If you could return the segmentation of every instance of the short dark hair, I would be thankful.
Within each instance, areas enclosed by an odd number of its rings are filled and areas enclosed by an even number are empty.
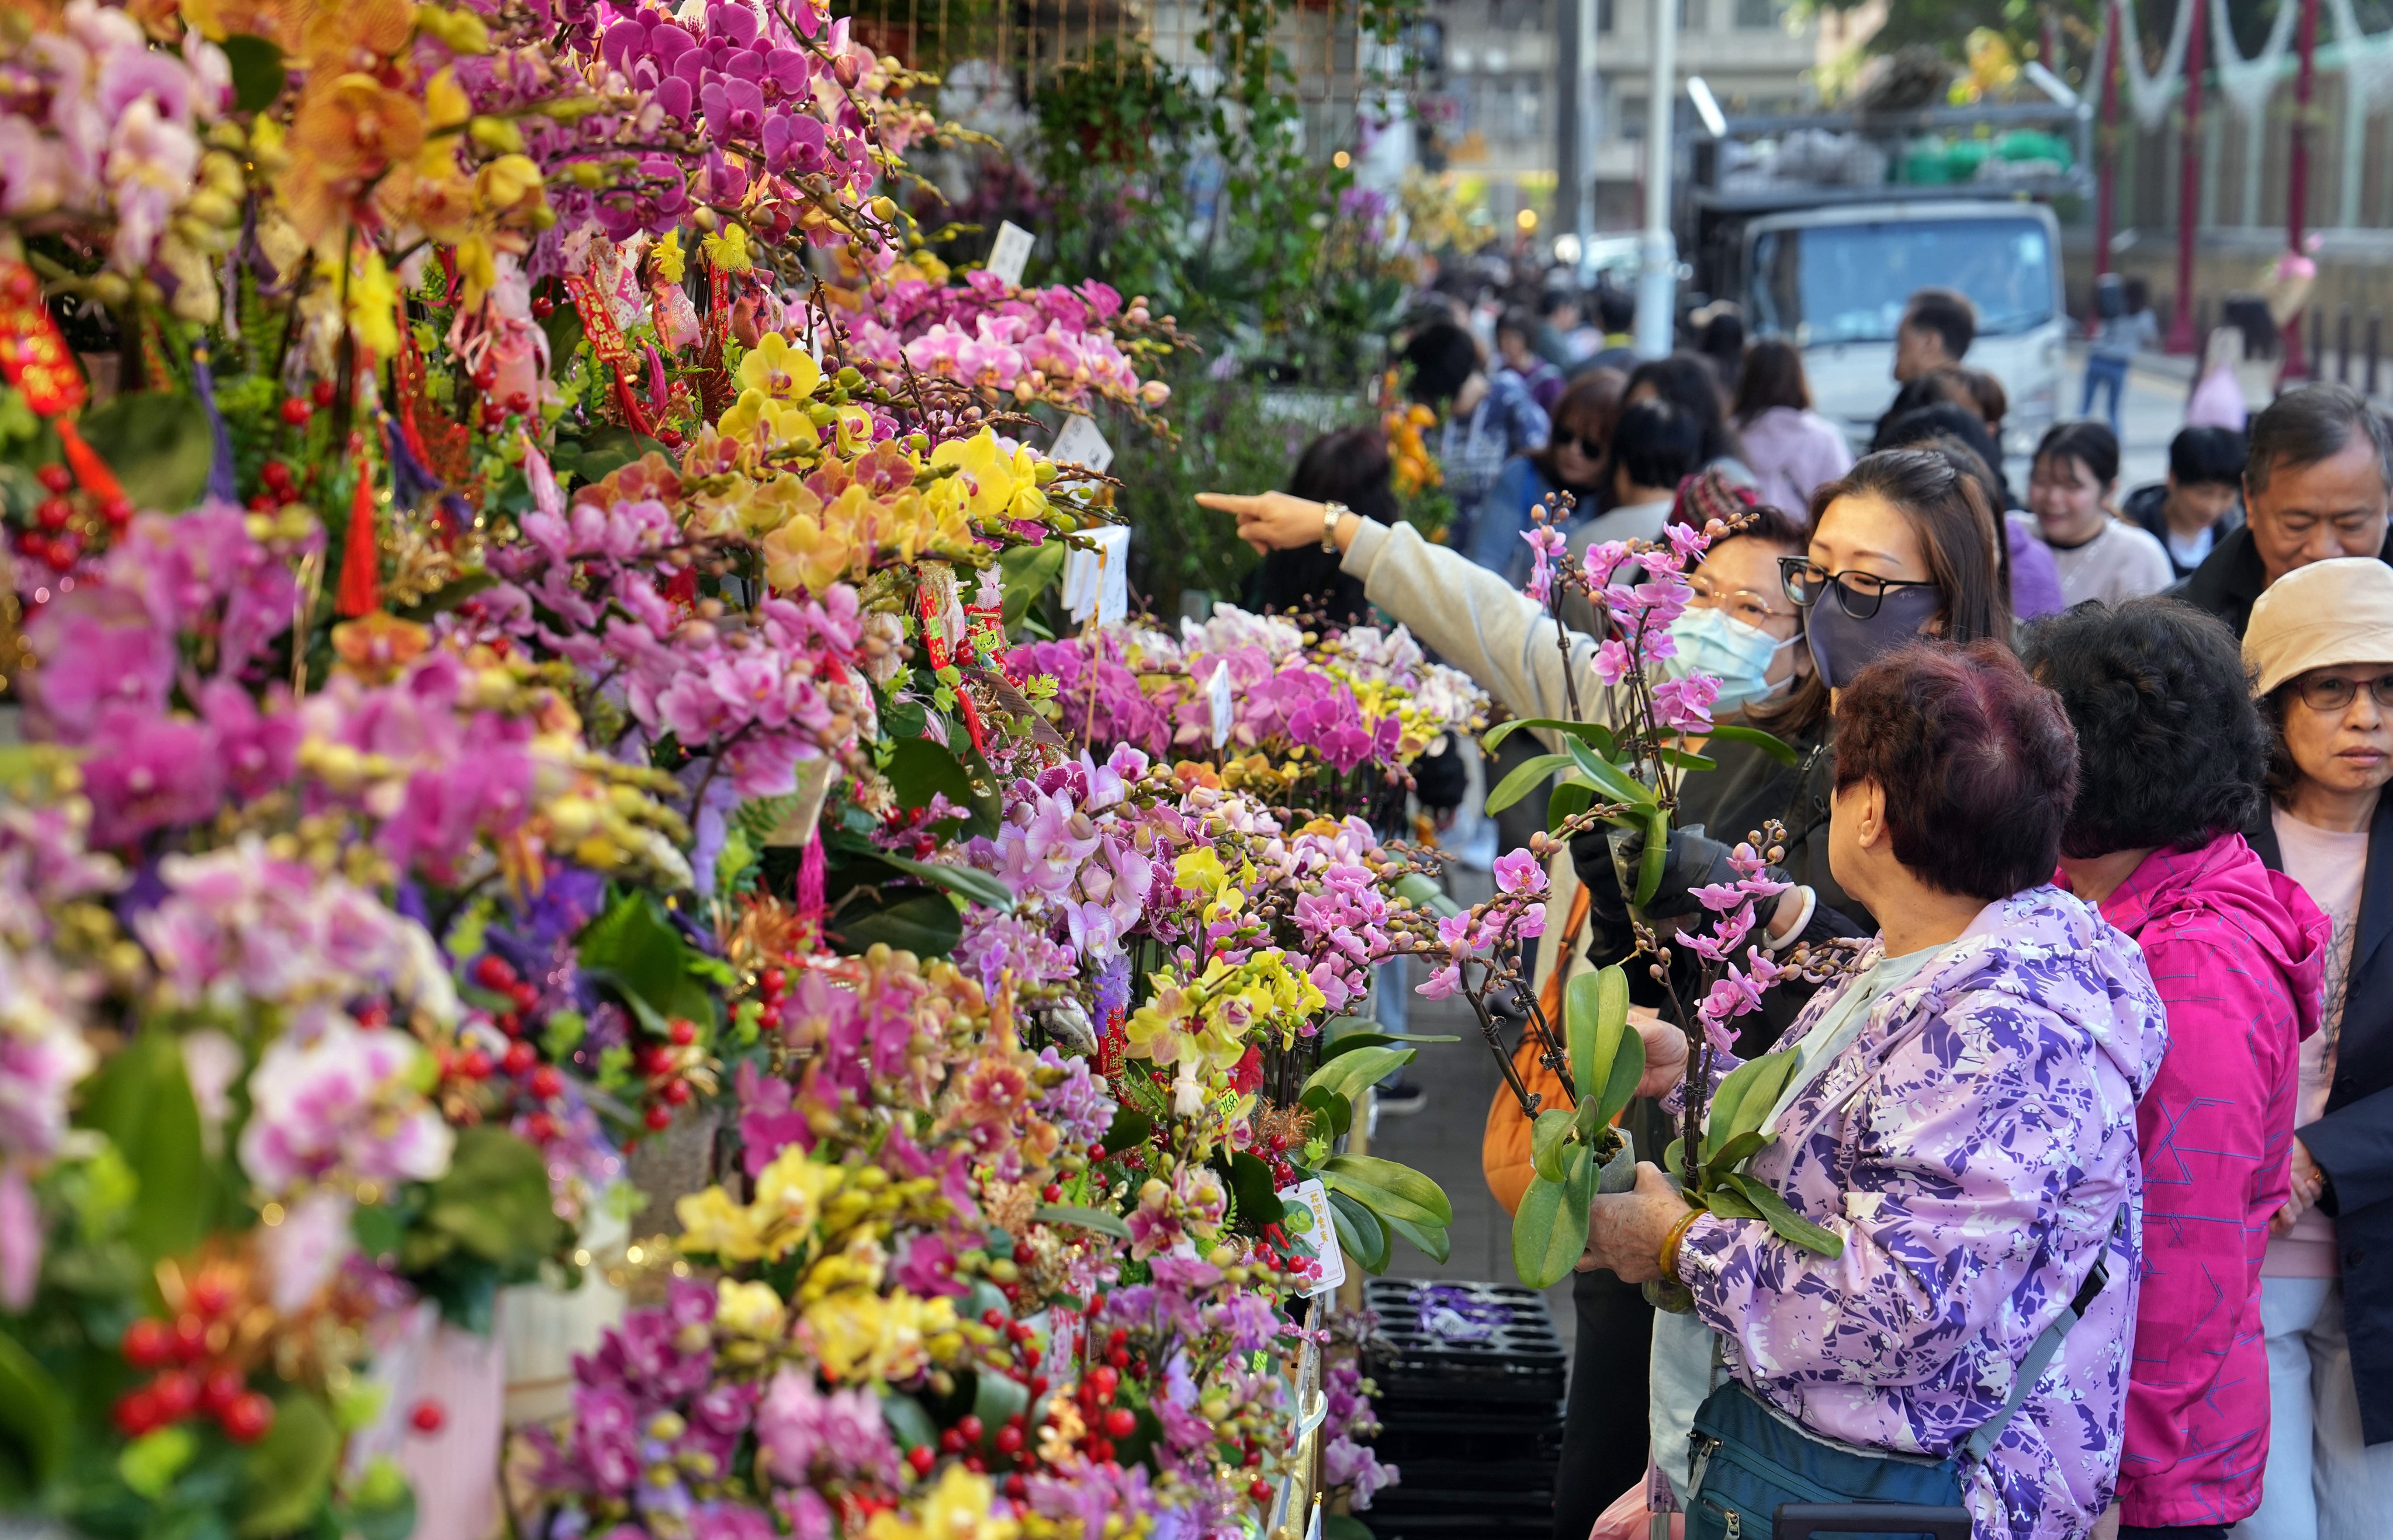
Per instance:
[[[1990,902],[2048,881],[2057,865],[2065,810],[2074,803],[2078,780],[2076,739],[2059,697],[2035,682],[2002,644],[1984,640],[1965,646],[1942,642],[1912,643],[1863,671],[1841,693],[1837,706],[1835,785],[1839,792],[1866,778],[1882,790],[1893,856],[1919,880],[1939,891]]]
[[[2346,450],[2355,427],[2367,434],[2373,447],[2384,485],[2393,490],[2393,430],[2359,393],[2341,384],[2313,383],[2285,390],[2251,421],[2249,449],[2243,478],[2248,493],[2264,491],[2275,468],[2281,464],[2297,469],[2322,462]]]
[[[1615,427],[1611,446],[1611,464],[1634,486],[1673,489],[1702,466],[1701,427],[1694,416],[1666,398],[1639,402],[1623,411]]]
[[[2082,419],[2057,424],[2046,432],[2032,458],[2035,463],[2052,459],[2074,461],[2086,466],[2099,485],[2109,486],[2117,479],[2121,450],[2116,437],[2105,424],[2090,419]]]
[[[1536,308],[1540,318],[1550,318],[1566,305],[1575,308],[1580,307],[1580,295],[1575,291],[1567,288],[1552,287],[1543,291],[1539,296]]]
[[[1602,329],[1607,333],[1626,333],[1634,323],[1636,305],[1633,294],[1618,284],[1607,282],[1599,285],[1594,292],[1594,302]]]
[[[2200,485],[2222,485],[2240,489],[2249,451],[2245,434],[2234,429],[2212,425],[2197,425],[2181,429],[2172,440],[2169,451],[2169,473],[2180,486]]]
[[[1402,510],[1391,486],[1392,463],[1384,437],[1376,426],[1353,426],[1321,435],[1307,446],[1296,463],[1287,489],[1292,494],[1311,501],[1341,502],[1365,518],[1382,524],[1398,523]],[[1271,552],[1258,565],[1248,595],[1258,608],[1301,614],[1338,624],[1355,624],[1366,620],[1371,609],[1360,581],[1343,572],[1338,557],[1312,544]]]
[[[1700,465],[1723,457],[1741,457],[1742,446],[1726,424],[1720,379],[1710,361],[1697,354],[1681,351],[1638,364],[1629,374],[1626,392],[1631,396],[1641,386],[1651,385],[1662,398],[1667,399],[1693,416],[1701,426]]]
[[[1976,479],[1997,513],[2009,504],[2009,490],[1998,445],[1983,420],[1970,407],[1945,401],[1907,411],[1881,424],[1871,444],[1872,452],[1908,448],[1946,449],[1951,442],[1966,448],[1977,463],[1966,468]]]
[[[1466,330],[1449,321],[1440,320],[1420,328],[1406,345],[1399,358],[1412,372],[1409,392],[1414,399],[1435,407],[1451,400],[1482,364],[1477,344]]]
[[[1524,342],[1534,343],[1537,335],[1538,320],[1528,309],[1516,306],[1504,311],[1500,317],[1496,329],[1498,335],[1510,332],[1522,337]]]
[[[1746,346],[1743,358],[1732,409],[1732,416],[1742,424],[1765,411],[1784,407],[1802,411],[1813,404],[1799,351],[1783,338],[1762,337]]]
[[[1948,357],[1957,361],[1967,354],[1976,333],[1976,320],[1973,304],[1961,293],[1948,288],[1934,287],[1918,290],[1909,297],[1900,324],[1904,327],[1935,331],[1942,338]]]
[[[2062,854],[2083,859],[2141,847],[2192,851],[2243,827],[2261,810],[2269,734],[2249,698],[2249,678],[2236,636],[2222,621],[2178,601],[2151,596],[2116,605],[2083,604],[2033,623],[2025,633],[2021,658],[2035,678],[2059,696],[2077,734],[2080,786],[2062,833]]]

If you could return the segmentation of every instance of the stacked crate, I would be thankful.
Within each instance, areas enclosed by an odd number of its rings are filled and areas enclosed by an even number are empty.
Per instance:
[[[1380,1317],[1380,1333],[1366,1356],[1366,1369],[1379,1388],[1374,1408],[1384,1431],[1373,1442],[1378,1459],[1399,1467],[1401,1481],[1380,1494],[1363,1517],[1380,1540],[1436,1540],[1458,1536],[1547,1536],[1551,1529],[1554,1477],[1561,1447],[1568,1359],[1542,1296],[1525,1287],[1488,1283],[1436,1283],[1381,1279],[1366,1286],[1366,1305]]]

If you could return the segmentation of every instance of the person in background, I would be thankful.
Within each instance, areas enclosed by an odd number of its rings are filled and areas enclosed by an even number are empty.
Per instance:
[[[1339,502],[1380,525],[1398,522],[1402,513],[1391,485],[1391,463],[1384,438],[1377,427],[1358,426],[1333,431],[1314,438],[1301,454],[1288,483],[1289,494],[1322,502]],[[1321,551],[1316,545],[1268,553],[1249,581],[1246,597],[1249,608],[1314,617],[1337,626],[1368,622],[1372,609],[1359,581],[1342,571],[1335,555]]]
[[[1635,369],[1640,361],[1634,348],[1635,297],[1631,292],[1613,281],[1608,274],[1600,278],[1591,294],[1595,316],[1602,334],[1600,345],[1584,357],[1574,372],[1597,367],[1614,368],[1626,373]]]
[[[2065,608],[2058,568],[2052,550],[2043,542],[2033,516],[2007,508],[2007,490],[1994,458],[1998,454],[1982,422],[1968,409],[1949,403],[1917,409],[1883,426],[1872,449],[1931,448],[1954,457],[1957,465],[1978,482],[2001,521],[2004,543],[1996,563],[2014,618],[2023,622]]]
[[[1964,365],[1956,371],[1968,394],[1970,405],[1986,425],[1989,435],[1998,446],[2003,442],[2005,424],[2008,409],[2007,393],[1998,378],[1988,371]]]
[[[1833,1258],[1793,1245],[1764,1220],[1693,1209],[1656,1165],[1640,1163],[1634,1192],[1593,1197],[1582,1268],[1607,1268],[1625,1282],[1672,1280],[1693,1294],[1692,1315],[1656,1314],[1651,1390],[1654,1460],[1687,1509],[1693,1416],[1768,1448],[1783,1424],[1861,1454],[1948,1462],[1949,1492],[1915,1500],[1966,1506],[1976,1540],[2082,1537],[2111,1505],[2123,1438],[2140,1231],[2129,1220],[2143,1180],[2135,1112],[2168,1042],[2163,1011],[2138,946],[2051,880],[2077,782],[2075,739],[2060,705],[1999,642],[1907,644],[1838,684],[1829,855],[1837,881],[1880,921],[1851,972],[1821,989],[1775,1051],[1795,1057],[1746,1177],[1841,1243]],[[1685,1035],[1661,1024],[1641,1028],[1649,1077],[1684,1064]],[[1817,1500],[1850,1501],[1863,1495],[1840,1483]]]
[[[1545,444],[1550,422],[1518,377],[1501,371],[1492,378],[1483,370],[1480,350],[1469,333],[1447,322],[1432,322],[1414,334],[1399,355],[1411,372],[1409,394],[1439,413],[1433,446],[1454,509],[1452,543],[1466,546],[1480,506],[1510,458]]]
[[[1610,504],[1611,487],[1606,465],[1627,378],[1616,371],[1599,368],[1576,376],[1554,405],[1550,435],[1545,447],[1510,460],[1483,504],[1467,554],[1477,565],[1505,574],[1516,586],[1526,580],[1533,558],[1523,537],[1530,526],[1530,512],[1549,495],[1568,492],[1576,501],[1572,523],[1593,517]]]
[[[1746,324],[1740,307],[1733,300],[1717,300],[1692,314],[1690,320],[1695,329],[1695,351],[1713,367],[1722,397],[1733,396],[1741,371],[1746,337]]]
[[[2160,346],[2158,325],[2148,307],[2139,310],[2132,306],[2125,281],[2117,273],[2105,273],[2097,278],[2092,299],[2096,322],[2089,345],[2079,416],[2091,416],[2097,393],[2107,394],[2106,417],[2114,437],[2119,433],[2121,406],[2130,365],[2138,351]]]
[[[1582,327],[1579,299],[1575,289],[1550,285],[1538,295],[1537,307],[1539,321],[1533,346],[1540,357],[1566,372],[1585,356],[1576,349],[1573,339]]]
[[[2372,557],[2323,559],[2292,571],[2256,598],[2243,640],[2243,657],[2273,738],[2267,810],[2245,831],[2263,861],[2299,881],[2332,922],[2321,1030],[2304,1041],[2291,1148],[2290,1189],[2260,1270],[2272,1418],[2259,1508],[2234,1530],[2238,1540],[2353,1540],[2384,1534],[2393,1509],[2393,803],[2382,795],[2393,769],[2393,568]]]
[[[1984,426],[1989,442],[1999,447],[2008,403],[2007,393],[1992,373],[1960,365],[1943,365],[1925,372],[1903,384],[1879,420],[1876,431],[1882,434],[1892,424],[1915,411],[1945,404],[1968,411]],[[1995,468],[2000,469],[2000,453],[1997,448]]]
[[[1590,543],[1606,541],[1658,539],[1673,507],[1680,482],[1704,467],[1705,423],[1669,398],[1652,397],[1628,399],[1614,428],[1604,480],[1607,501],[1602,513],[1576,526],[1570,535],[1574,560]]]
[[[1536,319],[1527,310],[1516,308],[1507,312],[1497,325],[1496,338],[1498,359],[1504,372],[1518,378],[1538,408],[1550,413],[1565,385],[1562,370],[1539,354],[1534,344],[1540,329]]]
[[[2061,831],[2060,862],[2068,889],[2138,944],[2167,1015],[2167,1051],[2136,1113],[2146,1179],[2142,1234],[2145,1266],[2138,1303],[2116,1515],[2125,1540],[2223,1540],[2224,1528],[2258,1508],[2270,1426],[2268,1359],[2261,1325],[2261,1269],[2271,1220],[2289,1194],[2287,1162],[2304,1038],[2316,1033],[2330,924],[2295,881],[2266,867],[2241,833],[2261,808],[2270,737],[2252,702],[2237,639],[2216,620],[2168,598],[2142,598],[2114,607],[2088,604],[2028,628],[2021,657],[2034,678],[2060,697],[2078,739],[2079,788]]]
[[[2165,480],[2137,489],[2122,502],[2121,515],[2161,541],[2178,581],[2190,576],[2221,539],[2242,526],[2240,490],[2248,448],[2242,431],[2208,426],[2182,428],[2172,440]]]
[[[1934,287],[1918,290],[1910,296],[1897,329],[1892,377],[1900,385],[1933,369],[1960,363],[1975,338],[1976,319],[1973,306],[1966,296],[1954,290]]]
[[[1853,457],[1841,431],[1811,409],[1812,399],[1798,349],[1782,339],[1765,336],[1746,347],[1733,401],[1731,422],[1741,441],[1759,501],[1790,510],[1807,509],[1815,488],[1839,477],[1850,470]]]
[[[2389,500],[2393,500],[2393,428],[2357,393],[2340,385],[2312,384],[2285,391],[2252,421],[2249,452],[2243,480],[2245,524],[2221,539],[2197,569],[2171,592],[2243,633],[2256,602],[2267,589],[2298,568],[2334,557],[2386,555]]]
[[[2067,606],[2093,600],[2113,603],[2160,593],[2174,581],[2170,560],[2159,540],[2138,526],[2114,516],[2108,504],[2116,489],[2119,443],[2109,428],[2090,419],[2055,424],[2039,443],[2031,470],[2030,504],[2044,541],[2054,553]]]
[[[1699,468],[1718,466],[1749,486],[1754,478],[1742,458],[1742,446],[1726,421],[1724,396],[1715,372],[1702,357],[1683,351],[1639,364],[1628,374],[1625,401],[1628,406],[1654,399],[1667,400],[1690,414],[1700,426]]]

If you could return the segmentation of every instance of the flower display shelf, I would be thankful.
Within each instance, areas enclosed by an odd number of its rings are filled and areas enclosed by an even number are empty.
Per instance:
[[[1567,1356],[1541,1296],[1526,1287],[1488,1283],[1432,1284],[1397,1280],[1374,1280],[1365,1289],[1366,1307],[1380,1317],[1382,1345],[1375,1344],[1368,1362],[1369,1372],[1383,1391],[1382,1410],[1425,1399],[1540,1406],[1561,1399],[1566,1386]]]

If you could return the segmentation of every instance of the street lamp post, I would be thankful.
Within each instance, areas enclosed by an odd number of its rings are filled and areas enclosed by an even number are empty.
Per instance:
[[[2297,33],[2298,65],[2295,83],[2295,110],[2290,127],[2288,175],[2287,251],[2299,255],[2304,248],[2308,171],[2309,117],[2315,85],[2315,52],[2319,16],[2319,0],[2303,0]],[[2285,357],[2283,381],[2294,381],[2306,372],[2300,312],[2294,313],[2284,323]]]
[[[2200,353],[2203,341],[2195,334],[2193,293],[2196,237],[2201,216],[2201,175],[2199,148],[2207,18],[2203,0],[2179,0],[2179,4],[2194,7],[2185,66],[2185,92],[2180,139],[2180,187],[2176,261],[2177,287],[2173,319],[2166,345],[2171,352],[2185,354]]]
[[[1661,358],[1670,353],[1675,336],[1675,290],[1678,258],[1670,225],[1674,108],[1676,90],[1675,42],[1677,0],[1651,0],[1652,27],[1647,139],[1646,214],[1636,316],[1636,352],[1646,358]]]

